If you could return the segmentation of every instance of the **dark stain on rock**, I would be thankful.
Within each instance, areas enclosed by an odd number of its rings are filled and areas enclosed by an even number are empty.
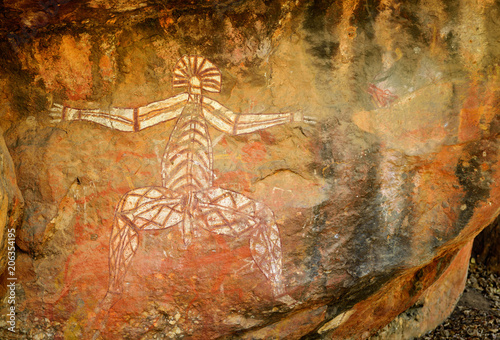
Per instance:
[[[380,219],[380,210],[377,198],[378,184],[376,167],[372,167],[367,174],[367,178],[363,184],[364,188],[357,189],[364,194],[355,202],[353,202],[352,208],[357,211],[358,219],[354,221],[355,225],[353,229],[355,232],[352,239],[347,246],[356,256],[351,259],[347,265],[349,274],[356,278],[360,278],[376,271],[381,265],[381,258],[387,248],[387,244],[386,240],[380,238],[381,229],[383,225]]]
[[[445,11],[447,14],[449,18],[456,18],[459,16],[459,12],[460,2],[455,0],[442,0],[442,1],[445,6]]]
[[[15,111],[22,117],[30,115],[34,115],[45,110],[47,106],[47,101],[44,82],[35,82],[35,76],[22,67],[20,60],[10,48],[7,41],[3,41],[0,41],[0,60],[9,80],[8,85],[9,91],[12,95],[12,105]]]
[[[339,291],[336,295],[342,297],[342,301],[339,302],[338,298],[334,299],[328,306],[327,312],[324,323],[317,328],[319,329],[323,325],[343,312],[350,310],[355,304],[368,298],[374,293],[378,291],[394,277],[397,271],[395,270],[389,270],[389,271],[375,275],[370,275],[356,280],[354,285],[348,288],[348,290]]]
[[[381,265],[381,257],[387,246],[384,241],[379,238],[378,232],[382,226],[378,212],[378,206],[374,202],[373,197],[367,197],[365,203],[366,205],[360,213],[360,217],[354,229],[356,233],[352,242],[349,246],[353,248],[353,253],[357,255],[350,260],[348,264],[348,273],[357,278],[365,276],[372,272],[376,271]]]
[[[319,43],[312,46],[309,50],[313,56],[318,57],[316,58],[327,60],[333,58],[333,57],[336,53],[339,47],[339,43],[337,42],[327,41],[323,41]]]
[[[382,48],[376,43],[375,34],[374,23],[380,12],[377,7],[378,1],[368,0],[356,7],[353,14],[350,19],[350,24],[356,31],[356,36],[360,36],[364,35],[367,38],[355,39],[353,42],[353,48],[363,50],[362,56],[353,60],[353,74],[352,78],[354,91],[356,91],[359,103],[368,108],[373,106],[373,99],[366,90],[367,84],[374,82],[374,80],[382,70]]]
[[[319,237],[320,233],[324,230],[326,222],[328,219],[328,212],[323,209],[319,206],[315,206],[313,210],[313,214],[312,225],[308,233],[307,238],[312,240],[308,242],[307,255],[305,262],[305,267],[307,270],[308,277],[312,280],[318,275],[318,268],[320,267],[322,258],[320,251],[322,247],[318,244],[319,242]]]
[[[489,129],[491,137],[497,137],[500,133],[500,98],[498,97],[497,97],[493,106],[496,113],[496,114],[490,123]]]
[[[143,21],[137,24],[136,27],[150,33],[150,35],[156,35],[163,30],[158,20],[158,18],[154,17],[156,18],[147,18]]]
[[[396,203],[393,198],[389,198],[390,201],[384,203],[391,205],[391,204],[400,205],[401,211],[398,213],[395,208],[392,214],[389,218],[391,219],[385,221],[384,232],[381,232],[380,239],[386,241],[386,248],[384,258],[388,263],[401,263],[412,256],[411,248],[413,233],[414,217],[412,213],[412,205],[411,194],[414,189],[414,183],[413,179],[416,171],[407,163],[412,162],[405,157],[402,166],[408,166],[407,173],[400,174],[404,182],[396,189],[399,194],[396,199]],[[401,244],[408,245],[408,247],[402,247]]]
[[[369,40],[373,40],[375,38],[373,24],[379,13],[377,8],[378,4],[378,1],[372,0],[367,0],[360,3],[355,9],[353,15],[350,19],[350,24],[355,27],[364,31],[366,36]]]
[[[91,63],[92,83],[92,93],[93,97],[98,96],[103,92],[103,79],[100,70],[99,62],[101,55],[100,46],[100,39],[92,39],[90,52],[90,56],[89,58]],[[102,32],[98,35],[102,37]]]
[[[427,267],[423,267],[416,272],[411,283],[413,283],[408,291],[410,296],[415,296],[422,291],[423,287],[423,285],[422,281],[425,277],[425,274]]]
[[[116,56],[115,58],[117,71],[116,74],[116,83],[117,85],[121,83],[125,82],[126,78],[125,77],[126,74],[130,73],[129,67],[127,64],[126,59],[129,52],[130,47],[133,43],[131,37],[134,33],[128,30],[124,30],[117,39],[118,40],[116,50]]]
[[[458,162],[455,172],[459,182],[463,189],[465,194],[461,202],[460,213],[454,229],[455,233],[460,232],[468,223],[472,217],[475,209],[480,202],[486,200],[490,195],[490,186],[492,181],[491,170],[491,161],[496,158],[498,147],[495,142],[484,140],[482,141],[474,142],[467,146]]]
[[[336,55],[339,47],[339,42],[333,39],[331,35],[328,32],[328,27],[339,22],[341,14],[340,4],[332,3],[331,1],[321,0],[315,0],[306,7],[305,16],[303,24],[303,28],[307,32],[306,39],[310,46],[307,51],[316,58],[316,66],[324,68],[332,68],[332,63],[331,59]],[[333,11],[334,15],[332,19],[328,14]]]
[[[423,267],[416,271],[411,282],[411,286],[408,290],[409,297],[417,297],[434,282],[439,278],[448,267],[455,257],[457,253],[456,251],[454,252],[450,252],[443,256],[433,261],[429,264]]]
[[[415,41],[420,42],[428,43],[425,36],[420,28],[419,20],[415,13],[418,6],[418,1],[414,0],[406,1],[401,1],[400,8],[400,16],[404,25]]]
[[[222,68],[229,64],[227,59],[219,56],[232,52],[232,48],[239,43],[234,41],[230,29],[234,30],[244,37],[245,41],[252,41],[259,42],[270,37],[278,26],[282,12],[280,2],[273,1],[259,2],[237,0],[233,1],[219,1],[209,6],[182,6],[172,10],[169,15],[173,18],[174,23],[165,29],[166,34],[181,43],[188,49],[182,53],[196,53],[209,56],[210,60]],[[257,29],[257,21],[262,27]],[[229,22],[231,29],[227,28]],[[248,59],[247,64],[252,61]]]
[[[318,155],[317,159],[309,164],[308,167],[312,172],[324,178],[329,179],[333,178],[335,174],[335,157],[334,153],[335,143],[335,138],[332,136],[334,127],[336,124],[333,120],[323,121],[322,123],[319,134],[312,137],[313,148],[318,151],[317,155]]]

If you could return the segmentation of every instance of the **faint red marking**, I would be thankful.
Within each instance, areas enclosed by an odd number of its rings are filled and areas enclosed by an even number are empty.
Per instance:
[[[398,96],[394,94],[390,91],[386,89],[387,90],[383,90],[379,88],[373,84],[370,84],[367,91],[372,97],[373,99],[376,103],[378,107],[384,107],[390,104],[395,101],[398,97]]]
[[[247,163],[252,162],[258,162],[263,161],[266,157],[266,151],[265,147],[262,143],[258,142],[252,142],[252,143],[245,145],[242,149],[243,152],[242,157],[243,161]]]

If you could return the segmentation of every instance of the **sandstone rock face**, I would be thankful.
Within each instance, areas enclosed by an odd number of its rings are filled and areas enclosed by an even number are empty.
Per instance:
[[[3,63],[1,124],[25,204],[23,221],[17,230],[16,334],[2,324],[1,337],[136,339],[168,338],[213,339],[364,339],[376,333],[403,312],[438,294],[448,282],[459,282],[469,255],[471,240],[497,217],[500,210],[499,134],[500,50],[497,27],[500,8],[496,1],[256,1],[98,1],[75,2],[3,4],[10,26],[1,26]],[[457,285],[444,306],[426,306],[431,326],[449,314],[462,286]],[[463,271],[453,277],[454,267]]]

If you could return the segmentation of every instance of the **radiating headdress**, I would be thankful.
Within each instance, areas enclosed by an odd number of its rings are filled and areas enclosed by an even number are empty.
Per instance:
[[[195,87],[208,92],[214,92],[216,93],[221,91],[221,71],[211,62],[203,57],[194,55],[192,56],[184,55],[177,63],[173,72],[173,88],[188,87]]]

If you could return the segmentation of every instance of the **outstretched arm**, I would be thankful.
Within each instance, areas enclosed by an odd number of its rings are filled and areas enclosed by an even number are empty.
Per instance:
[[[203,97],[203,113],[206,119],[216,128],[222,131],[233,135],[249,133],[253,132],[277,125],[293,122],[300,122],[308,120],[300,112],[292,113],[293,112],[283,113],[261,114],[237,114],[222,105],[216,101],[206,97]]]
[[[80,120],[91,121],[110,128],[125,131],[138,131],[165,121],[173,119],[179,116],[186,102],[188,97],[187,93],[182,93],[162,101],[154,102],[143,107],[133,109],[123,108],[111,108],[110,110],[90,109],[79,109],[67,107],[58,104],[54,104],[50,111],[50,115],[53,119],[53,122],[68,120]]]

